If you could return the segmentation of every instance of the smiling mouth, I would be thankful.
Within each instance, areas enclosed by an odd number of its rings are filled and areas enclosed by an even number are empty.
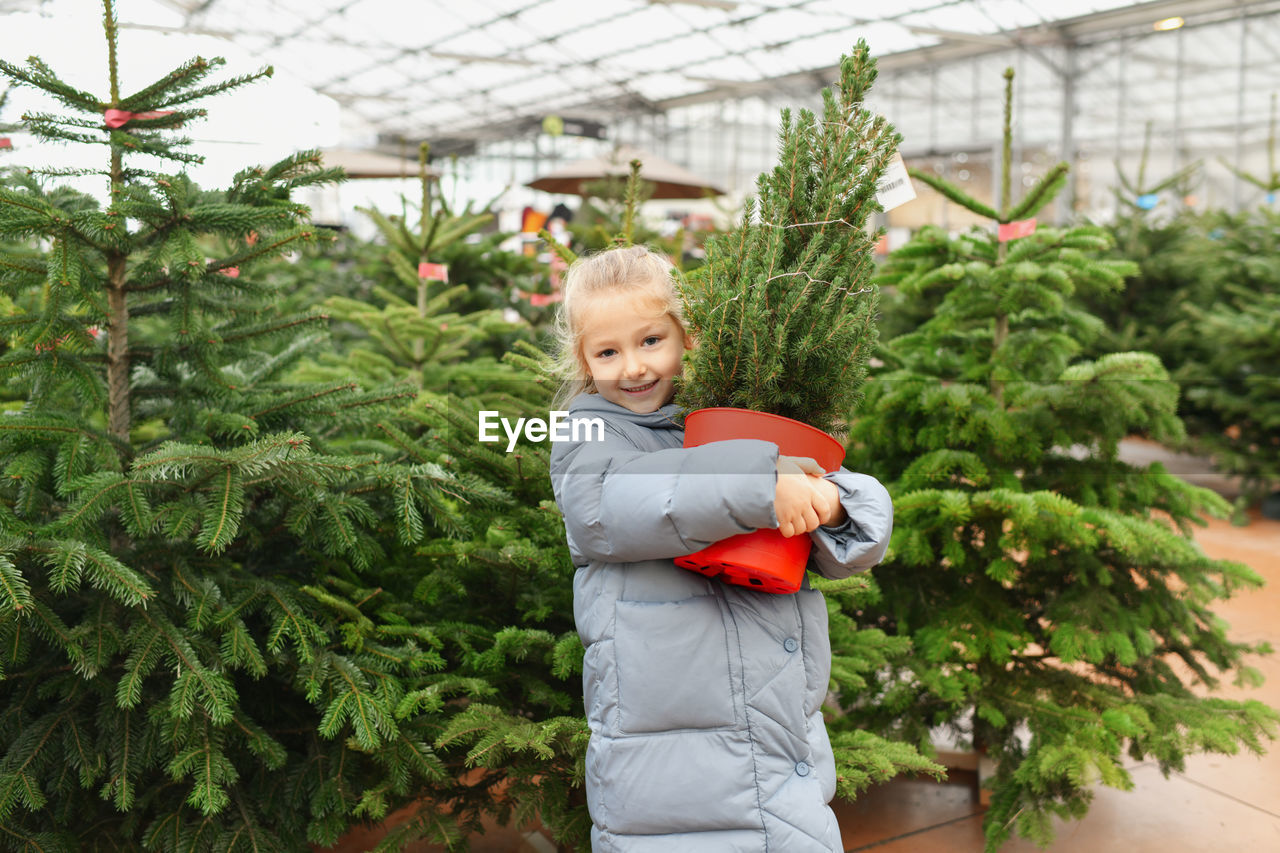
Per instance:
[[[622,388],[622,390],[630,394],[642,394],[650,390],[655,387],[658,381],[657,379],[656,379],[644,385],[631,388]]]

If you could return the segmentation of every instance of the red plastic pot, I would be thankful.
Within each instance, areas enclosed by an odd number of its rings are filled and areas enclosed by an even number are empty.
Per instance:
[[[784,537],[775,529],[762,529],[725,539],[697,552],[674,559],[676,565],[710,576],[717,576],[724,582],[766,592],[783,594],[797,592],[803,579],[811,546],[809,535]],[[812,457],[827,472],[838,469],[845,455],[844,446],[833,437],[807,424],[777,415],[733,408],[709,408],[692,411],[685,420],[684,447],[694,447],[717,441],[737,439],[761,439],[776,443],[782,455]]]

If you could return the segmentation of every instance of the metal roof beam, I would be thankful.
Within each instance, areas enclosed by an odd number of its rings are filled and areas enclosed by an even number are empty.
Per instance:
[[[1038,25],[980,39],[948,40],[936,45],[879,57],[876,64],[880,72],[912,70],[1000,53],[1033,44],[1058,44],[1085,41],[1100,34],[1112,35],[1121,30],[1141,25],[1149,32],[1151,23],[1176,13],[1188,18],[1222,13],[1221,21],[1239,16],[1242,4],[1236,0],[1156,0],[1155,1],[1067,20],[1048,27]],[[803,86],[817,80],[822,87],[837,80],[839,65],[830,65],[819,68],[731,87],[714,87],[705,91],[658,101],[655,106],[664,111],[704,103],[766,93],[772,89]],[[1280,2],[1267,1],[1244,4],[1248,6],[1261,6],[1280,11]],[[992,42],[1002,37],[1003,43]]]

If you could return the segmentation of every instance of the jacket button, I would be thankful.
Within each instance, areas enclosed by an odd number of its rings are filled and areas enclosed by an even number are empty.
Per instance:
[[[798,648],[798,642],[793,638],[787,637],[783,644],[785,650],[790,653],[795,652]]]
[[[800,776],[807,776],[810,771],[810,768],[808,764],[804,762],[798,762],[795,767],[796,773]]]

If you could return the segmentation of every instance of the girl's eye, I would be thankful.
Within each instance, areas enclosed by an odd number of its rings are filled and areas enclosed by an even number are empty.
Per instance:
[[[647,345],[654,345],[661,341],[661,338],[658,336],[650,336],[644,339],[644,343]]]
[[[600,351],[597,355],[598,358],[606,358],[610,357],[615,354],[615,350],[611,349],[607,349]]]

